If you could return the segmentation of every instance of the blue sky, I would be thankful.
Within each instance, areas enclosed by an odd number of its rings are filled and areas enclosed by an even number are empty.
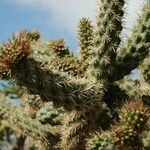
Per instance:
[[[94,17],[96,13],[96,0],[0,0],[0,42],[6,41],[11,35],[13,31],[14,32],[20,31],[20,30],[25,28],[30,29],[38,29],[42,34],[42,38],[45,39],[64,38],[67,43],[73,50],[77,50],[77,37],[76,39],[77,25],[79,20],[82,16],[87,17],[94,21],[95,21]],[[140,9],[144,1],[145,0],[127,0],[129,4],[126,4],[126,13],[131,15],[125,15],[124,23],[125,22],[127,23],[123,25],[127,28],[123,33],[127,34],[129,30],[132,26],[137,17],[137,14],[140,13]]]

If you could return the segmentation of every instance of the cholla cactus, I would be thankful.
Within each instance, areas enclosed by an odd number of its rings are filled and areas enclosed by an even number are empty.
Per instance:
[[[124,0],[98,0],[101,2],[97,17],[97,24],[92,26],[90,20],[85,18],[80,20],[78,32],[80,56],[76,56],[70,52],[63,39],[48,41],[49,42],[37,41],[29,35],[29,31],[23,31],[18,34],[14,35],[10,42],[0,45],[0,72],[1,78],[11,80],[18,85],[27,89],[24,89],[25,96],[21,96],[21,105],[12,109],[15,114],[8,117],[8,121],[27,136],[31,137],[39,149],[46,150],[52,149],[69,150],[97,150],[101,149],[108,150],[140,150],[149,146],[147,143],[149,129],[148,125],[150,108],[143,98],[146,96],[150,96],[148,92],[149,88],[143,89],[143,83],[140,79],[137,81],[132,80],[129,76],[132,70],[140,67],[148,85],[149,85],[149,69],[146,57],[149,57],[150,43],[150,1],[146,0],[143,11],[126,43],[122,47],[120,35],[123,28],[122,24],[122,20],[124,13]]]

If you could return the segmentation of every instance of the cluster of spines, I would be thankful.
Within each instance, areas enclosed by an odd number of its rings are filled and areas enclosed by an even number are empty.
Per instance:
[[[115,144],[115,143],[117,140],[114,134],[110,132],[105,132],[100,134],[97,132],[95,136],[88,142],[88,146],[87,149],[90,150],[105,150],[103,149],[108,150],[117,150],[117,148]]]
[[[54,59],[51,64],[52,65],[54,69],[66,72],[69,74],[73,75],[74,76],[83,76],[84,73],[82,67],[81,69],[81,64],[79,60],[74,56],[70,55],[71,56],[67,56],[60,59],[58,58],[59,59]]]
[[[38,31],[29,31],[27,34],[29,38],[33,41],[38,41],[40,38],[40,32]]]
[[[0,49],[1,50],[0,57],[1,61],[0,68],[1,66],[0,71],[3,73],[9,72],[12,66],[13,65],[19,62],[19,60],[20,60],[24,57],[30,54],[31,52],[31,46],[30,42],[31,42],[30,38],[28,36],[28,32],[25,30],[23,31],[18,34],[14,34],[11,40],[9,40],[9,43],[4,43],[2,46],[1,44]]]
[[[16,106],[12,106],[10,103],[10,99],[4,95],[2,94],[1,93],[1,97],[0,112],[0,117],[4,119],[9,122],[8,127],[9,127],[14,131],[19,131],[22,135],[32,137],[38,144],[39,140],[41,145],[42,143],[44,146],[48,146],[49,148],[53,149],[53,147],[59,140],[59,131],[56,129],[50,126],[43,126],[41,123],[27,115],[24,110],[22,110]]]
[[[55,40],[51,40],[50,42],[50,46],[56,54],[56,55],[60,57],[64,57],[70,54],[69,49],[69,48],[65,46],[65,43],[63,39],[59,39]]]
[[[117,85],[121,88],[119,89],[126,91],[124,92],[128,95],[129,99],[130,97],[131,99],[137,97],[135,98],[140,98],[143,93],[142,93],[141,89],[140,85],[141,86],[140,82],[136,80],[134,80],[129,76],[124,77],[121,81],[120,79],[117,83]]]

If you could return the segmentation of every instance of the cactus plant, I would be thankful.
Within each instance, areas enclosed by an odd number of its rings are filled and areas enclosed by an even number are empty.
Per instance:
[[[140,78],[136,81],[129,77],[132,70],[139,68],[146,82],[149,86],[149,66],[147,59],[149,58],[150,44],[150,1],[146,0],[141,14],[131,34],[124,45],[121,44],[121,39],[120,35],[123,28],[122,22],[125,0],[99,0],[101,3],[98,9],[97,20],[96,25],[92,24],[88,19],[84,18],[80,19],[78,32],[80,56],[76,56],[70,52],[63,39],[53,40],[47,42],[35,39],[35,34],[29,31],[25,30],[13,35],[13,38],[0,46],[0,78],[13,81],[17,85],[23,87],[25,95],[20,97],[21,101],[20,106],[11,109],[10,112],[14,111],[14,115],[8,116],[8,121],[16,127],[17,131],[22,132],[27,136],[31,137],[39,149],[82,150],[97,150],[101,149],[108,150],[140,150],[149,147],[148,141],[150,109],[144,98],[150,96],[148,91],[150,88],[143,88],[143,83]],[[2,106],[7,108],[7,105]]]

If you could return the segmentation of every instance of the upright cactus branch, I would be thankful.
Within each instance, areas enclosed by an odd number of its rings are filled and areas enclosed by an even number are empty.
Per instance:
[[[118,80],[123,78],[124,76],[129,74],[132,70],[136,68],[142,60],[146,57],[150,50],[150,16],[150,1],[147,1],[147,2],[144,7],[143,12],[139,19],[137,24],[135,26],[133,32],[132,30],[131,38],[130,36],[124,48],[120,50],[120,54],[118,54],[117,59],[117,63],[116,67],[112,76],[110,76],[110,79],[114,81],[114,80]],[[111,79],[112,78],[114,79]]]
[[[90,55],[91,57],[91,50],[93,43],[92,44],[93,40],[93,26],[92,26],[90,21],[88,21],[90,20],[86,18],[82,18],[80,21],[78,28],[79,28],[78,31],[79,44],[80,48],[80,56],[82,61],[87,61],[87,58],[88,60]]]
[[[93,26],[92,26],[90,21],[88,21],[90,20],[86,18],[82,18],[79,23],[78,30],[79,47],[80,55],[80,63],[82,67],[80,67],[82,71],[82,72],[86,72],[90,64],[90,61],[92,56],[93,40],[94,35],[93,32]],[[86,76],[85,73],[84,76]]]
[[[116,53],[121,41],[120,36],[120,34],[122,30],[122,19],[124,12],[123,13],[124,0],[105,0],[107,1],[101,0],[101,6],[100,11],[97,17],[97,28],[95,33],[94,46],[95,51],[94,52],[93,70],[93,74],[97,79],[108,78],[109,75],[113,72],[116,58],[117,53]]]

